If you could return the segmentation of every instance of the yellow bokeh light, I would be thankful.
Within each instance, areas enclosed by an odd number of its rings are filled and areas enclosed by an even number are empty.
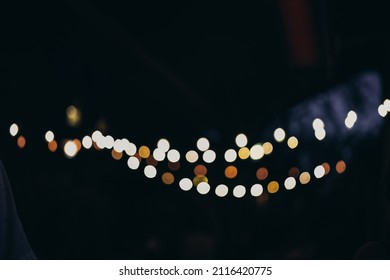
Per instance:
[[[139,154],[141,158],[145,158],[145,159],[149,157],[150,155],[150,149],[146,146],[141,146],[138,151],[138,155]]]
[[[236,167],[232,165],[231,165],[227,167],[226,166],[225,173],[224,171],[226,177],[230,179],[232,179],[236,177],[238,173],[238,171]]]
[[[80,124],[81,118],[81,113],[79,109],[75,106],[74,105],[70,105],[66,110],[67,121],[70,126],[76,126]]]
[[[299,177],[299,182],[300,180],[301,184],[308,184],[310,182],[311,178],[310,174],[308,173],[310,172],[302,172]]]
[[[265,142],[262,146],[264,150],[264,154],[267,155],[271,154],[273,150],[273,145],[269,142]]]
[[[269,183],[267,187],[268,192],[272,194],[278,192],[279,188],[279,183],[276,181],[273,181],[269,182]]]
[[[337,162],[336,167],[336,171],[340,174],[344,172],[345,172],[346,168],[346,163],[342,160],[341,160]]]
[[[240,159],[244,160],[248,158],[249,158],[250,154],[250,150],[246,147],[241,147],[238,153],[238,154],[240,158]]]
[[[21,137],[20,135],[17,139],[17,146],[21,149],[23,149],[26,145],[26,141],[25,137],[21,135]]]
[[[298,139],[296,137],[292,136],[288,139],[287,143],[290,149],[295,149],[298,145]]]
[[[197,186],[199,183],[204,182],[208,183],[208,178],[206,176],[198,175],[199,176],[195,176],[193,179],[193,182],[194,186]]]
[[[173,174],[169,172],[166,172],[162,174],[162,180],[164,184],[169,185],[173,184],[175,179],[174,175]]]

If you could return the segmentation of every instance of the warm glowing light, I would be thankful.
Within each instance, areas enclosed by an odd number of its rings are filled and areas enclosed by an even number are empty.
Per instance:
[[[47,131],[45,135],[45,138],[47,142],[50,142],[54,140],[54,133],[51,131]]]
[[[298,168],[297,167],[293,167],[289,169],[288,175],[291,177],[298,178],[300,174],[300,172]]]
[[[278,142],[282,142],[285,138],[286,134],[284,130],[281,128],[277,128],[274,132],[274,139]]]
[[[276,181],[273,181],[269,182],[269,183],[267,187],[268,192],[272,194],[273,193],[274,193],[278,192],[279,188],[279,183]]]
[[[197,140],[197,144],[196,144],[198,149],[203,152],[204,152],[209,149],[210,145],[210,143],[208,139],[203,137]]]
[[[185,158],[186,156],[186,160],[190,163],[195,163],[199,158],[199,156],[197,152],[193,150],[191,150],[187,152]]]
[[[75,157],[77,153],[78,149],[77,150],[77,145],[72,141],[69,140],[65,143],[64,148],[64,152],[66,156],[66,157],[71,158]]]
[[[273,145],[269,142],[265,142],[263,145],[264,153],[266,155],[268,155],[272,153],[273,149]]]
[[[342,160],[341,160],[337,162],[336,167],[336,171],[340,174],[344,172],[345,172],[346,168],[346,163]]]
[[[144,173],[147,178],[152,178],[156,177],[157,173],[157,172],[156,168],[152,165],[146,165],[144,169]]]
[[[315,136],[319,141],[320,139],[320,141],[324,139],[326,135],[326,131],[323,129],[319,129],[315,131]]]
[[[388,112],[388,111],[385,106],[386,105],[381,104],[380,106],[379,104],[378,111],[379,115],[382,117],[386,117],[386,116]]]
[[[207,163],[211,163],[215,161],[216,157],[216,153],[212,150],[208,150],[203,153],[203,161],[205,161]]]
[[[11,135],[12,137],[13,135],[13,137],[17,135],[19,131],[19,128],[17,124],[13,123],[10,127],[9,131]]]
[[[140,161],[137,157],[133,156],[130,156],[127,162],[129,168],[134,170],[138,169],[138,168],[140,165]]]
[[[163,138],[159,140],[157,144],[157,147],[163,151],[164,153],[168,152],[170,148],[170,144],[168,140],[164,138]]]
[[[56,151],[58,147],[58,143],[54,140],[53,140],[49,142],[48,143],[48,147],[49,151],[54,152]]]
[[[179,151],[175,150],[176,149],[172,149],[168,151],[167,156],[168,160],[173,163],[178,162],[180,159],[180,155]]]
[[[125,150],[125,151],[128,156],[132,156],[136,154],[137,150],[137,148],[135,144],[130,142],[127,145],[126,149]]]
[[[157,149],[154,149],[153,153],[153,157],[158,161],[162,161],[164,160],[166,155],[164,151],[160,148],[155,148]]]
[[[330,171],[330,165],[326,162],[321,165],[323,166],[325,171],[325,175],[327,175]]]
[[[224,171],[226,177],[230,179],[232,179],[236,177],[238,173],[238,171],[236,167],[232,165],[227,167],[226,166],[225,173]]]
[[[255,146],[254,144],[250,150],[250,155],[251,159],[256,160],[257,160],[261,159],[264,155],[264,150],[262,146],[260,144],[256,144]]]
[[[227,162],[234,162],[236,160],[237,156],[237,152],[233,149],[229,149],[225,152],[224,157]]]
[[[175,171],[179,170],[181,166],[179,161],[177,162],[171,162],[169,160],[167,164],[169,169],[173,171]]]
[[[263,167],[260,167],[256,172],[256,177],[260,180],[265,180],[268,176],[268,172],[267,168]]]
[[[77,148],[77,152],[81,150],[82,146],[82,144],[80,140],[76,138],[76,139],[73,140],[73,141],[75,144]]]
[[[256,197],[260,196],[263,192],[263,186],[260,184],[255,184],[251,187],[251,191],[250,191],[252,196]]]
[[[164,172],[162,176],[162,180],[164,184],[169,185],[173,184],[175,180],[175,178],[173,174],[169,172]]]
[[[317,165],[319,166],[315,167],[314,172],[315,177],[318,179],[322,178],[325,174],[325,168],[321,165]]]
[[[204,195],[208,193],[210,190],[210,185],[206,182],[200,182],[197,186],[197,190],[200,194]]]
[[[21,135],[21,136],[18,137],[17,142],[17,146],[21,149],[23,149],[26,145],[26,141],[25,137]]]
[[[229,190],[227,186],[223,184],[221,184],[217,186],[215,190],[215,194],[220,197],[224,197],[228,194],[228,190]]]
[[[81,113],[79,109],[73,105],[70,105],[66,110],[67,121],[70,126],[76,126],[80,123],[81,119]]]
[[[246,147],[241,147],[238,153],[238,154],[240,158],[240,159],[244,160],[248,158],[249,158],[250,154],[250,150]]]
[[[122,158],[123,154],[122,152],[118,152],[114,149],[112,149],[111,154],[112,157],[116,160],[120,160]]]
[[[320,130],[324,129],[324,125],[325,126],[323,121],[319,118],[315,118],[317,119],[313,120],[312,126],[314,130]]]
[[[310,182],[311,178],[310,174],[307,172],[302,172],[299,177],[299,179],[302,185],[303,184],[308,184]]]
[[[207,170],[206,166],[205,166],[201,164],[197,165],[194,169],[194,174],[197,175],[201,175],[205,176],[207,174]]]
[[[289,177],[284,181],[284,185],[287,190],[291,190],[295,188],[296,184],[296,179],[293,177]]]
[[[237,198],[242,198],[246,193],[246,188],[242,185],[237,185],[233,190],[233,195]]]
[[[236,145],[241,148],[246,146],[248,142],[247,136],[245,134],[241,133],[242,134],[238,134],[235,139]]]
[[[149,165],[152,165],[156,167],[158,165],[158,161],[152,156],[151,156],[146,159],[146,163]]]
[[[288,139],[287,143],[289,148],[291,149],[295,149],[298,145],[298,140],[295,136],[292,136]]]
[[[141,146],[138,150],[138,154],[139,154],[141,158],[148,158],[150,155],[150,149],[146,146]]]
[[[200,175],[198,175],[194,177],[193,179],[193,183],[196,187],[199,183],[203,182],[207,182],[206,183],[208,182],[208,178],[206,176]]]
[[[92,147],[93,143],[92,138],[89,136],[84,136],[82,140],[82,144],[85,149],[90,149]]]
[[[188,178],[184,178],[180,180],[179,184],[180,188],[184,191],[188,191],[192,188],[193,184],[191,180]]]

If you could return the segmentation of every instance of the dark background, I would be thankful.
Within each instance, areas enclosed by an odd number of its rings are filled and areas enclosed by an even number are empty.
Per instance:
[[[382,76],[384,96],[388,96],[389,26],[384,2],[379,0],[362,3],[355,1],[266,1],[253,3],[194,1],[163,2],[157,1],[16,1],[1,4],[1,44],[0,48],[1,98],[1,157],[13,187],[19,214],[34,251],[40,259],[146,259],[151,258],[200,259],[351,259],[361,244],[384,237],[385,214],[382,205],[386,157],[386,130],[348,166],[348,171],[330,183],[336,186],[349,186],[325,198],[320,190],[323,183],[310,183],[311,188],[279,193],[262,202],[248,196],[243,199],[228,197],[221,199],[212,194],[201,196],[194,190],[184,192],[175,185],[166,186],[157,178],[150,181],[139,171],[130,170],[126,164],[126,157],[114,162],[108,151],[83,151],[73,159],[66,159],[61,151],[49,153],[43,135],[49,129],[54,131],[57,138],[83,137],[106,123],[105,132],[119,138],[126,137],[138,145],[154,146],[161,137],[165,137],[180,151],[193,147],[200,136],[210,137],[214,150],[221,151],[234,144],[235,134],[242,132],[253,138],[272,120],[289,108],[366,70],[375,70]],[[80,127],[67,126],[65,110],[72,103],[81,109],[83,118]],[[19,149],[7,131],[13,122],[17,123],[27,140],[26,148]],[[215,163],[215,170],[224,169]]]

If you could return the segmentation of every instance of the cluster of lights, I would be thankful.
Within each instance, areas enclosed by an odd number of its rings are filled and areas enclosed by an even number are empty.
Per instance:
[[[92,148],[99,150],[108,149],[115,160],[120,160],[125,153],[128,157],[127,162],[128,167],[133,170],[139,169],[142,161],[146,162],[143,172],[146,177],[151,179],[156,177],[158,173],[157,166],[159,162],[168,161],[168,166],[171,171],[177,171],[180,167],[180,162],[182,155],[178,150],[171,148],[170,142],[166,139],[160,139],[153,150],[144,145],[139,147],[125,138],[116,139],[110,135],[104,135],[97,129],[91,136],[87,135],[81,139],[67,139],[60,142],[64,153],[67,158],[74,158],[82,148],[88,150]],[[250,195],[254,197],[260,197],[266,189],[269,194],[277,193],[282,185],[287,190],[293,190],[298,184],[305,185],[311,181],[313,176],[318,180],[329,174],[331,168],[328,162],[324,162],[313,169],[312,174],[308,171],[301,171],[296,167],[291,168],[288,173],[288,177],[281,181],[271,180],[263,186],[261,182],[269,178],[269,170],[265,167],[259,167],[256,171],[257,182],[252,185],[249,190]],[[194,168],[194,179],[183,177],[178,182],[179,187],[184,191],[188,191],[195,187],[198,192],[203,195],[207,194],[212,190],[207,176],[207,165],[197,163],[201,158],[205,164],[212,164],[217,158],[216,152],[210,148],[210,142],[206,137],[200,137],[196,143],[196,148],[183,153],[185,160],[191,164],[197,164]],[[272,154],[274,147],[271,142],[257,143],[248,148],[248,137],[243,133],[239,133],[235,139],[236,149],[230,148],[225,151],[223,157],[228,165],[223,172],[227,179],[235,179],[239,173],[237,167],[233,164],[238,158],[242,160],[250,159],[257,162],[265,156]],[[312,123],[315,137],[322,142],[326,135],[324,122],[319,118],[315,118]],[[72,105],[67,108],[68,122],[75,126],[81,118],[80,110]],[[10,135],[17,138],[17,146],[22,149],[26,146],[25,136],[19,135],[20,129],[15,123],[10,126]],[[51,152],[57,151],[59,145],[53,132],[49,130],[45,134],[45,139]],[[357,121],[357,114],[353,111],[349,111],[345,120],[345,126],[351,130]],[[235,198],[243,198],[247,193],[247,189],[244,185],[238,184],[233,188],[232,193]],[[214,190],[217,197],[224,197],[229,194],[230,188],[224,184],[218,184]],[[274,140],[278,143],[285,141],[287,136],[285,131],[280,127],[275,129],[273,134]],[[390,111],[390,100],[386,99],[378,108],[379,115],[385,117]],[[176,181],[173,172],[164,172],[161,176],[162,183],[170,185]],[[297,149],[299,142],[296,136],[290,136],[287,140],[287,146],[291,149]],[[335,170],[340,174],[346,171],[346,163],[341,159],[335,166]]]

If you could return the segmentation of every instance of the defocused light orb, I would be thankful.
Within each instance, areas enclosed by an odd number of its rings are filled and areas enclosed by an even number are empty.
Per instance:
[[[196,144],[198,149],[203,152],[204,152],[209,149],[210,145],[210,143],[208,139],[204,137],[197,139],[197,144]]]
[[[257,145],[253,145],[250,150],[250,155],[251,159],[256,160],[257,160],[261,159],[264,155],[264,151],[263,147],[259,144],[255,144]]]
[[[269,183],[267,187],[268,192],[270,193],[274,193],[278,192],[279,188],[279,183],[276,181],[273,181],[269,182]]]
[[[82,146],[82,144],[80,140],[76,138],[76,139],[73,140],[73,141],[75,144],[77,148],[77,152],[79,152],[81,150]]]
[[[277,128],[274,132],[274,139],[278,142],[282,142],[285,138],[286,134],[284,130],[281,128]]]
[[[91,137],[87,135],[88,136],[84,136],[82,140],[82,144],[85,149],[90,149],[92,147],[93,143],[92,139]]]
[[[168,151],[167,156],[168,160],[173,163],[178,162],[180,159],[180,155],[179,151],[175,150],[176,149],[172,149]]]
[[[134,170],[138,169],[139,165],[140,167],[140,162],[138,158],[134,156],[133,156],[129,157],[129,158],[127,162],[129,168]]]
[[[9,131],[11,135],[12,136],[16,136],[18,133],[19,132],[19,128],[17,124],[13,123],[10,127]]]
[[[225,197],[228,193],[228,187],[226,185],[222,184],[221,184],[217,186],[215,190],[215,194],[219,197]]]
[[[265,180],[268,176],[268,172],[267,168],[263,167],[260,167],[256,172],[256,177],[260,180]]]
[[[156,148],[153,152],[153,157],[158,161],[162,161],[164,160],[166,155],[164,151],[165,150],[163,150],[160,148]]]
[[[204,182],[200,182],[197,186],[197,190],[200,194],[204,195],[208,193],[210,190],[210,185],[208,183]]]
[[[138,154],[139,154],[141,158],[148,158],[150,155],[150,149],[146,146],[145,145],[141,146],[138,150]]]
[[[118,152],[114,149],[112,149],[111,154],[112,158],[116,160],[120,160],[122,158],[123,154],[122,152]]]
[[[164,172],[162,176],[162,180],[164,184],[169,185],[173,184],[175,179],[173,174],[170,172]]]
[[[233,149],[229,149],[225,152],[224,157],[227,162],[234,162],[236,160],[237,156],[237,152]]]
[[[157,172],[156,168],[152,165],[146,165],[144,169],[144,173],[147,178],[152,178],[156,177],[157,173]]]
[[[236,167],[232,165],[229,166],[225,168],[225,173],[224,171],[226,178],[232,179],[236,177],[238,173],[238,171]]]
[[[208,182],[208,178],[206,176],[202,175],[198,175],[194,177],[193,179],[193,183],[196,187],[199,183],[203,182],[207,182],[206,183]]]
[[[193,184],[191,180],[188,178],[184,178],[180,180],[179,184],[180,188],[184,191],[188,191],[192,188]]]
[[[241,133],[237,135],[235,139],[236,145],[241,148],[246,146],[248,142],[248,140],[246,135],[242,133]]]
[[[186,160],[190,163],[195,163],[199,158],[198,153],[196,151],[192,150],[191,150],[187,152],[185,158],[186,156]]]
[[[303,184],[308,184],[310,182],[311,178],[310,174],[307,172],[302,172],[299,177],[300,183]]]
[[[260,184],[254,184],[251,188],[251,195],[255,197],[256,197],[260,196],[263,192],[263,186]]]
[[[326,162],[321,165],[323,166],[325,171],[325,175],[327,175],[330,171],[330,167],[329,163]]]
[[[323,129],[318,129],[320,130],[316,130],[315,132],[315,136],[319,141],[320,139],[320,141],[324,139],[326,135],[326,131]]]
[[[347,118],[346,117],[344,124],[345,122],[345,126],[350,129],[354,126],[355,122],[354,123],[351,119]]]
[[[314,130],[320,130],[324,129],[324,125],[325,126],[323,121],[319,118],[317,118],[313,120],[312,126]]]
[[[325,174],[325,169],[322,165],[318,165],[314,170],[314,174],[317,179],[318,179],[322,178]]]
[[[216,157],[216,153],[212,150],[208,150],[203,153],[203,161],[205,161],[207,163],[211,163],[215,161]]]
[[[114,143],[113,148],[116,152],[121,153],[125,150],[126,146],[125,142],[121,139],[116,139]]]
[[[383,104],[385,108],[389,113],[390,111],[390,100],[388,99],[386,99]]]
[[[356,122],[357,120],[357,115],[355,111],[352,110],[348,112],[347,117],[349,119],[353,122]]]
[[[159,140],[157,144],[157,147],[162,150],[162,151],[166,153],[170,148],[170,144],[168,140],[164,138],[163,138]]]
[[[263,145],[263,147],[265,155],[268,155],[272,153],[273,149],[273,145],[269,142],[265,142]]]
[[[105,138],[105,148],[108,149],[112,149],[114,145],[115,141],[113,137],[111,135],[107,135]]]
[[[345,172],[346,168],[346,163],[342,160],[341,160],[337,162],[336,167],[336,171],[340,174],[344,172]]]
[[[299,143],[297,138],[295,136],[291,136],[291,138],[290,136],[287,142],[289,148],[291,149],[295,149],[298,145],[298,143]]]
[[[291,177],[298,178],[300,174],[300,172],[298,168],[297,167],[293,167],[289,169],[288,175]]]
[[[179,170],[181,166],[179,161],[175,162],[168,161],[168,163],[167,164],[169,169],[173,171],[175,171]]]
[[[242,185],[237,185],[233,190],[233,195],[237,198],[242,198],[246,193],[246,188]]]
[[[146,162],[148,165],[152,165],[156,167],[158,165],[158,161],[152,156],[148,156],[150,157],[146,158]]]
[[[246,147],[241,147],[238,153],[238,154],[240,158],[240,159],[244,160],[248,158],[249,158],[250,154],[250,150]]]
[[[54,140],[54,134],[53,132],[49,130],[49,131],[46,132],[45,136],[45,140],[48,142],[50,142]]]
[[[58,147],[58,143],[54,140],[49,142],[48,143],[48,147],[49,151],[54,152],[56,151]]]
[[[284,184],[286,189],[289,190],[293,190],[291,189],[295,188],[296,184],[296,179],[293,177],[289,177],[285,180]]]
[[[126,154],[130,156],[132,156],[136,154],[137,150],[137,148],[135,144],[130,142],[127,145],[126,149],[125,150]]]
[[[20,135],[17,139],[17,146],[21,149],[25,148],[26,144],[26,140],[24,136]]]
[[[205,176],[207,174],[207,170],[206,166],[205,166],[201,164],[197,165],[194,169],[194,174],[197,175],[201,175]]]
[[[81,120],[81,112],[78,108],[73,105],[70,105],[66,110],[67,121],[70,126],[75,126],[79,125],[79,124]]]
[[[65,143],[64,148],[64,152],[67,158],[74,158],[72,157],[76,156],[78,149],[77,150],[77,145],[72,141],[69,140]]]
[[[94,131],[92,135],[92,139],[94,142],[98,142],[98,140],[104,137],[100,131],[99,130],[95,130],[97,131]]]
[[[388,111],[384,105],[382,103],[380,106],[379,104],[378,111],[379,115],[382,117],[386,117],[386,116],[388,112]]]

